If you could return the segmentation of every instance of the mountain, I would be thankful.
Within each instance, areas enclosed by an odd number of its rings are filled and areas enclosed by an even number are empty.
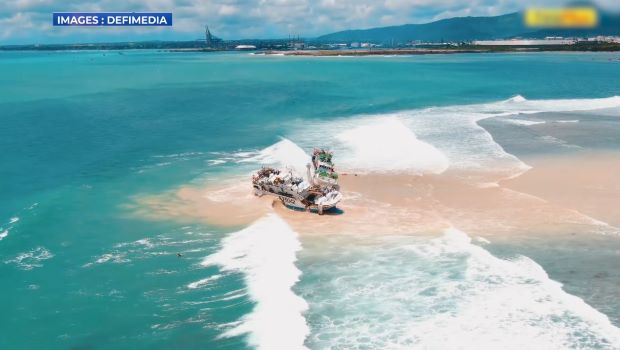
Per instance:
[[[587,29],[556,29],[534,30],[525,26],[523,22],[523,14],[518,12],[503,15],[490,17],[458,17],[446,19],[424,24],[412,24],[357,30],[347,30],[321,36],[316,40],[328,42],[347,42],[358,41],[381,42],[385,43],[390,42],[402,43],[417,40],[428,42],[485,40],[511,38],[516,37],[543,38],[547,36],[584,36],[607,35],[620,35],[620,16],[601,13],[600,18],[600,24],[597,28]]]
[[[603,12],[599,12],[599,26],[588,29],[544,29],[529,33],[522,34],[523,37],[543,38],[549,36],[576,37],[590,37],[602,35],[603,36],[620,36],[620,15]]]

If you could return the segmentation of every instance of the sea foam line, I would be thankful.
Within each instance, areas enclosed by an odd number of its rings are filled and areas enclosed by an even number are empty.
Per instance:
[[[200,288],[206,285],[207,285],[213,281],[217,280],[222,277],[220,276],[222,275],[214,275],[209,277],[187,284],[187,288],[191,289],[195,289]]]
[[[290,140],[283,137],[280,141],[258,152],[240,152],[235,155],[243,157],[238,162],[248,162],[264,164],[277,165],[282,167],[286,166],[291,168],[300,174],[304,174],[306,170],[306,164],[310,162],[310,156],[296,144]]]
[[[449,167],[449,162],[446,156],[431,144],[419,140],[413,131],[397,118],[389,117],[373,121],[344,131],[336,135],[336,139],[353,153],[343,159],[344,166],[354,170],[391,171],[407,171],[421,174],[426,173],[438,174],[443,172]]]
[[[435,327],[449,332],[438,331],[435,337],[421,337],[419,345],[434,347],[442,343],[437,341],[444,335],[451,334],[453,339],[462,341],[463,337],[470,334],[480,348],[496,348],[505,342],[506,348],[520,348],[534,346],[550,349],[560,349],[574,346],[595,348],[606,344],[613,348],[620,346],[620,330],[612,324],[607,316],[586,303],[583,299],[565,292],[561,283],[550,279],[544,268],[528,257],[522,256],[509,260],[497,258],[484,248],[473,244],[470,237],[459,229],[452,228],[445,231],[444,236],[433,241],[422,250],[412,249],[421,255],[439,260],[466,254],[467,258],[467,268],[464,275],[467,282],[459,287],[466,286],[475,290],[462,295],[457,318],[452,315],[442,315],[420,324],[416,328],[430,331]],[[466,344],[451,340],[443,345],[447,348],[459,348]],[[470,320],[470,325],[458,327],[460,320]],[[495,336],[484,335],[485,329],[496,332]]]
[[[50,251],[44,247],[40,246],[25,252],[21,253],[14,258],[9,260],[4,261],[5,264],[15,264],[19,268],[23,270],[31,270],[35,268],[43,267],[43,261],[53,258],[54,254]]]
[[[11,217],[8,222],[6,228],[2,227],[0,227],[0,241],[7,237],[9,233],[20,219],[21,218],[14,216],[16,217]]]
[[[506,100],[468,105],[457,105],[407,110],[374,115],[361,115],[323,120],[306,121],[292,125],[285,138],[261,150],[244,151],[226,155],[218,159],[218,163],[230,162],[264,164],[290,167],[303,174],[309,158],[306,152],[317,146],[332,149],[336,154],[336,163],[340,171],[373,172],[441,173],[447,169],[471,171],[491,174],[495,180],[518,176],[531,167],[515,156],[507,152],[495,141],[490,133],[477,123],[483,119],[549,112],[587,111],[620,107],[620,96],[604,98],[583,99],[530,100],[518,95]],[[518,123],[531,123],[523,120],[507,118]]]
[[[270,214],[242,230],[231,234],[222,240],[222,249],[208,257],[202,262],[203,266],[219,265],[221,272],[243,272],[250,298],[257,303],[252,312],[241,319],[241,323],[223,333],[225,338],[249,333],[249,343],[259,349],[274,350],[284,350],[307,349],[303,344],[310,331],[303,314],[308,308],[306,301],[294,293],[291,289],[300,278],[301,272],[295,265],[297,252],[302,249],[298,236],[281,218],[274,214]]]
[[[314,263],[308,267],[308,273],[322,278],[313,278],[304,283],[304,288],[313,306],[309,312],[313,322],[313,331],[308,341],[308,347],[320,349],[361,348],[382,349],[620,349],[620,330],[612,324],[607,316],[592,307],[580,298],[564,291],[561,284],[551,279],[541,266],[524,255],[505,260],[494,255],[482,246],[473,243],[468,234],[451,227],[441,237],[430,239],[423,237],[378,235],[325,241],[320,250],[308,252]]]

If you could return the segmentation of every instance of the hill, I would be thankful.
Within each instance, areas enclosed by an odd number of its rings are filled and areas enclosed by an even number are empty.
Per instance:
[[[620,17],[602,13],[600,24],[597,28],[564,30],[558,29],[533,30],[524,25],[521,11],[498,16],[486,17],[458,17],[446,19],[424,24],[409,24],[367,29],[347,30],[320,36],[317,40],[327,42],[342,42],[363,41],[387,43],[391,42],[402,43],[417,40],[428,42],[486,40],[512,38],[516,37],[543,38],[547,36],[577,36],[620,35]]]

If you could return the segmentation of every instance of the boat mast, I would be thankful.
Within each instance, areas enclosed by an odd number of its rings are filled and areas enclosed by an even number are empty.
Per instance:
[[[314,185],[313,176],[312,178],[311,169],[311,164],[309,163],[306,164],[307,170],[307,175],[308,183],[311,183],[309,184]]]

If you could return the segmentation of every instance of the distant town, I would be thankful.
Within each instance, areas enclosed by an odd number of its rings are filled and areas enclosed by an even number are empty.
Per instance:
[[[446,40],[428,41],[417,40],[401,41],[374,41],[338,40],[330,41],[320,38],[305,38],[290,35],[286,38],[280,39],[259,39],[225,40],[214,35],[206,25],[203,38],[187,41],[148,41],[101,43],[8,45],[0,46],[0,50],[7,51],[37,50],[42,51],[73,50],[117,50],[152,49],[179,52],[251,51],[266,53],[279,53],[293,55],[336,55],[342,53],[356,55],[379,54],[440,53],[463,52],[517,51],[620,51],[620,36],[563,37],[559,36],[550,36],[542,38],[524,38],[518,37],[509,39],[453,41]]]

